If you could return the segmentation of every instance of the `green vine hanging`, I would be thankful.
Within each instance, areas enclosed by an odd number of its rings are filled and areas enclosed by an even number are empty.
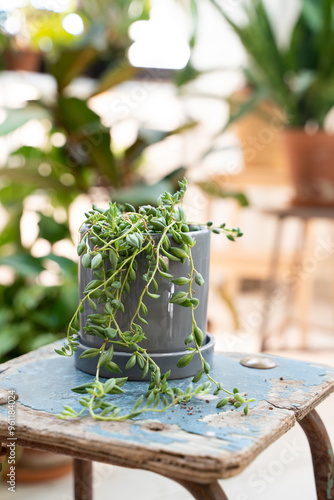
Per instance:
[[[195,320],[194,311],[200,302],[193,294],[193,282],[200,286],[204,284],[203,276],[196,270],[191,249],[196,244],[189,232],[199,230],[198,226],[188,223],[182,206],[188,183],[185,178],[179,183],[180,189],[173,195],[167,192],[160,195],[158,206],[142,205],[137,212],[131,204],[119,205],[111,202],[105,211],[94,205],[80,229],[81,239],[77,249],[83,267],[92,269],[95,279],[89,282],[84,291],[84,295],[68,326],[67,341],[62,348],[55,351],[61,356],[72,356],[77,349],[79,332],[79,315],[84,309],[84,304],[87,300],[95,313],[89,315],[84,329],[86,334],[103,338],[102,347],[86,349],[79,357],[86,358],[98,357],[95,379],[89,383],[73,388],[72,391],[83,395],[79,401],[83,409],[79,412],[66,405],[59,418],[78,417],[87,411],[94,419],[116,421],[130,419],[147,412],[163,412],[177,404],[189,401],[193,396],[206,394],[214,387],[213,395],[226,394],[217,404],[217,409],[231,403],[237,408],[243,405],[243,411],[247,416],[249,403],[256,399],[246,399],[236,387],[231,392],[210,375],[210,365],[204,360],[200,348],[205,337]],[[190,313],[192,320],[192,332],[184,341],[189,353],[179,359],[177,366],[181,368],[189,364],[197,351],[201,361],[201,368],[195,375],[185,391],[168,384],[169,372],[162,374],[159,367],[140,343],[145,337],[145,328],[148,309],[145,303],[146,296],[156,300],[160,298],[156,279],[158,275],[178,286],[188,285],[188,291],[176,291],[170,298],[170,302],[184,308],[186,314]],[[123,387],[128,377],[110,378],[104,382],[99,379],[101,366],[112,373],[121,373],[120,367],[113,361],[114,346],[130,349],[133,353],[126,366],[126,370],[137,364],[142,372],[143,378],[150,374],[150,380],[146,396],[140,396],[129,413],[125,413],[120,406],[114,404],[111,395],[124,393]],[[140,278],[146,282],[127,330],[123,331],[116,320],[116,314],[124,313],[123,296],[131,292],[131,283]],[[184,263],[189,261],[191,270],[188,276],[174,278],[169,272],[164,258]],[[206,225],[214,234],[222,234],[232,241],[243,235],[238,228],[227,229],[224,223],[215,228],[210,220]],[[137,257],[143,253],[147,260],[147,271],[143,276],[137,277],[138,266]],[[97,304],[104,304],[104,313],[97,312]],[[170,246],[169,233],[178,246]],[[206,380],[198,384],[205,375]],[[189,347],[192,342],[196,347]]]

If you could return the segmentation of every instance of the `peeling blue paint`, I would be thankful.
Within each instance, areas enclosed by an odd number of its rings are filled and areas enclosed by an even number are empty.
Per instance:
[[[18,368],[14,366],[2,374],[0,386],[8,389],[15,388],[19,395],[20,403],[31,408],[55,414],[61,412],[65,403],[78,410],[82,409],[78,402],[80,395],[71,392],[69,388],[91,381],[93,377],[80,371],[74,367],[73,360],[58,356],[47,359],[42,359],[37,363],[30,363]],[[224,386],[230,389],[236,386],[241,390],[258,401],[249,405],[255,407],[257,402],[268,399],[274,380],[280,382],[279,393],[282,398],[292,397],[297,389],[307,392],[309,387],[322,384],[325,376],[334,376],[334,370],[324,371],[324,367],[313,365],[309,363],[274,357],[277,364],[275,368],[267,370],[251,369],[240,365],[238,356],[237,358],[216,354],[212,377],[223,382]],[[176,424],[182,429],[190,433],[218,438],[221,440],[222,448],[231,451],[239,451],[252,445],[261,429],[261,421],[254,410],[245,420],[242,427],[225,426],[224,419],[217,418],[213,426],[203,422],[203,418],[218,413],[222,416],[231,409],[225,406],[221,411],[215,408],[217,400],[202,400],[194,399],[184,409],[179,405],[163,414],[145,414],[145,418],[154,418],[165,424]],[[92,422],[84,429],[96,434],[138,443],[154,442],[168,444],[176,440],[160,433],[142,429],[139,416],[127,434],[114,433],[106,429],[106,423],[102,428],[99,422]],[[114,403],[129,411],[138,397],[147,391],[147,382],[129,382],[124,386],[126,394],[112,397]],[[191,379],[173,381],[173,385],[186,389]],[[303,382],[297,386],[286,384],[288,380]],[[0,415],[7,411],[5,406],[0,407]]]

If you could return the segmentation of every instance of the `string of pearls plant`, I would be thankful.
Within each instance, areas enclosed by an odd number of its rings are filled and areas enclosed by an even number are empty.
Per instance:
[[[108,210],[99,209],[94,205],[80,229],[81,240],[77,248],[83,267],[92,269],[95,279],[90,281],[68,327],[67,341],[61,349],[55,351],[61,356],[72,356],[78,347],[79,315],[87,301],[95,312],[89,316],[84,329],[86,334],[97,336],[103,339],[101,348],[88,348],[80,355],[85,358],[98,357],[95,379],[89,383],[73,388],[72,391],[83,395],[80,400],[82,411],[77,411],[66,404],[59,418],[78,417],[88,410],[93,419],[116,421],[130,419],[147,412],[163,412],[177,404],[189,401],[193,396],[207,394],[213,387],[215,395],[226,394],[217,404],[217,409],[231,403],[237,408],[243,405],[243,411],[247,416],[249,403],[256,399],[247,399],[235,388],[231,392],[210,375],[210,365],[204,360],[200,348],[204,339],[203,331],[197,326],[194,313],[199,301],[193,294],[192,285],[194,281],[201,287],[204,283],[202,275],[196,271],[191,250],[195,243],[188,230],[197,231],[199,227],[188,223],[182,205],[188,182],[184,178],[179,184],[179,190],[173,195],[167,192],[161,194],[157,207],[146,205],[139,208],[138,213],[132,205],[121,206],[110,202]],[[189,364],[197,351],[201,361],[201,367],[185,391],[169,385],[168,380],[169,372],[162,374],[159,367],[140,344],[145,337],[148,309],[145,303],[146,296],[159,301],[158,285],[156,279],[158,275],[178,286],[188,285],[188,291],[176,291],[170,298],[170,302],[184,308],[192,317],[192,331],[184,340],[185,346],[194,343],[195,347],[187,347],[188,353],[179,359],[177,366],[181,368]],[[130,349],[133,353],[126,366],[126,370],[137,364],[145,378],[150,373],[150,380],[146,396],[140,396],[130,412],[122,411],[121,407],[113,403],[112,395],[124,393],[123,387],[128,377],[110,378],[104,382],[100,378],[101,366],[113,373],[121,373],[120,368],[113,360],[114,346]],[[123,296],[131,291],[131,283],[137,279],[138,264],[136,258],[145,253],[147,261],[147,272],[141,277],[146,283],[141,294],[135,311],[127,330],[122,331],[116,319],[116,315],[124,312]],[[174,278],[169,272],[163,256],[171,261],[190,262],[192,272],[187,276]],[[222,234],[232,241],[243,235],[238,228],[227,229],[224,223],[215,228],[210,220],[206,225],[215,234]],[[103,314],[97,312],[97,303],[105,305]],[[171,246],[167,233],[171,235],[178,246]],[[206,380],[198,385],[204,375]]]

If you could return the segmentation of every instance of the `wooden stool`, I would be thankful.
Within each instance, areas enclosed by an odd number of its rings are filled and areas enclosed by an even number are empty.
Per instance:
[[[91,381],[93,377],[76,369],[72,359],[60,357],[53,350],[61,344],[55,343],[3,364],[0,381],[1,389],[18,392],[19,399],[15,403],[15,430],[8,431],[8,405],[3,398],[0,407],[0,440],[11,447],[13,443],[30,448],[54,452],[74,457],[75,500],[92,500],[92,461],[152,471],[174,480],[182,485],[198,500],[228,500],[217,480],[237,475],[246,467],[266,448],[299,422],[308,438],[312,454],[318,500],[327,500],[334,497],[333,473],[334,467],[333,453],[326,430],[314,408],[334,390],[334,369],[278,357],[264,356],[275,361],[277,366],[265,370],[243,366],[239,361],[247,355],[235,354],[216,354],[212,375],[230,389],[238,385],[241,392],[258,399],[251,406],[248,416],[229,405],[220,410],[216,409],[217,398],[208,395],[195,398],[190,402],[191,410],[180,404],[165,413],[146,414],[131,421],[117,422],[94,421],[88,415],[79,419],[61,420],[56,416],[66,403],[79,410],[79,395],[71,392],[70,388]],[[144,382],[127,382],[125,395],[111,396],[115,403],[129,409],[141,394],[145,394],[148,385]],[[185,387],[189,380],[174,381],[173,385]]]
[[[334,220],[334,207],[291,206],[281,209],[277,209],[265,210],[263,213],[276,217],[277,221],[276,232],[272,249],[269,275],[264,284],[262,319],[259,332],[261,345],[259,350],[264,351],[268,348],[268,342],[270,335],[268,326],[269,326],[270,313],[275,302],[274,294],[278,280],[277,276],[281,258],[281,248],[282,244],[284,223],[287,219],[292,217],[297,218],[302,222],[301,235],[291,268],[291,276],[287,278],[287,284],[290,290],[290,299],[287,306],[288,310],[287,316],[280,329],[281,334],[291,321],[291,310],[296,298],[296,294],[293,289],[301,280],[294,272],[302,265],[303,259],[303,254],[307,241],[307,237],[310,221],[317,218],[323,219]],[[310,298],[311,280],[313,272],[308,272],[303,279],[303,286],[299,291],[298,296],[302,312],[299,324],[301,332],[301,348],[306,348],[306,344],[308,327],[308,316],[310,304]],[[320,249],[315,249],[316,254],[319,251],[318,261],[324,260],[324,251],[328,256],[333,253],[333,249],[329,243],[325,242],[321,254]],[[313,259],[317,259],[317,254]]]

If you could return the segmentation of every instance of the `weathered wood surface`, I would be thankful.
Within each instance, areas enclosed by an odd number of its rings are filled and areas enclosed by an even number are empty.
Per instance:
[[[89,417],[73,420],[60,420],[56,415],[66,403],[78,408],[79,395],[72,393],[69,388],[91,380],[91,376],[81,372],[74,367],[72,359],[63,358],[54,353],[55,344],[11,361],[1,366],[0,388],[14,390],[18,393],[16,435],[18,444],[62,453],[81,458],[130,467],[145,469],[178,479],[185,479],[200,483],[210,483],[219,478],[226,478],[237,474],[253,461],[256,456],[287,431],[334,390],[334,370],[326,367],[276,357],[277,368],[266,370],[250,369],[239,364],[242,354],[215,355],[214,376],[231,389],[238,384],[239,390],[257,398],[246,418],[241,411],[226,407],[221,410],[215,408],[217,399],[197,399],[191,402],[192,411],[179,406],[163,414],[147,414],[145,418],[119,423],[94,421]],[[116,401],[129,409],[139,395],[147,391],[147,382],[131,382],[126,385],[128,392]],[[7,410],[4,404],[0,409],[0,435],[4,442],[7,438]],[[188,386],[189,380],[175,381],[175,385]]]

